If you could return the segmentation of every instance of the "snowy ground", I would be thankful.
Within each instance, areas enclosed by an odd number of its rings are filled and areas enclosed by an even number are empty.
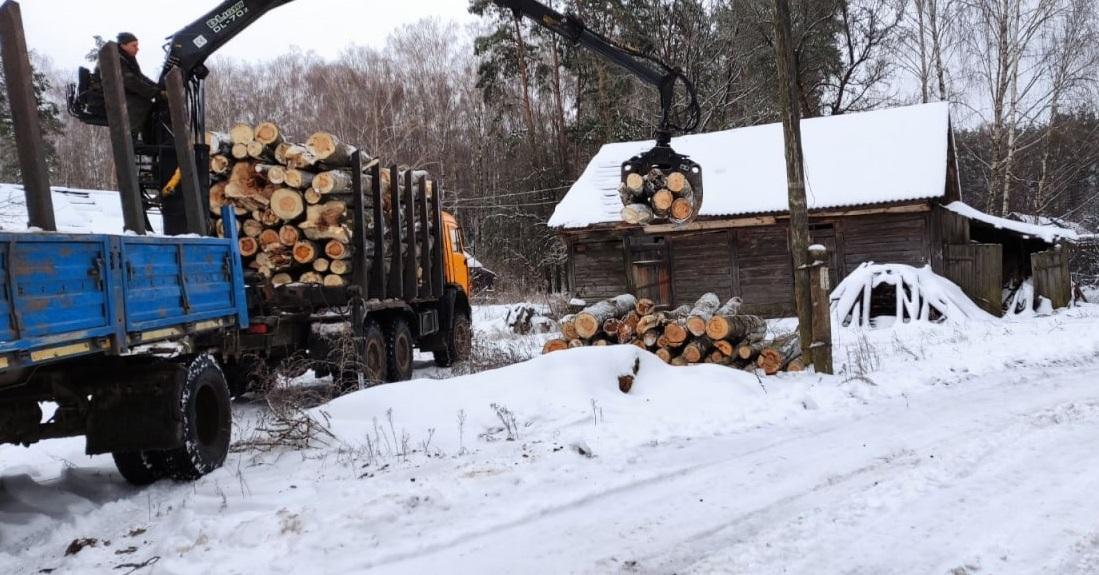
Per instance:
[[[0,446],[0,572],[126,573],[120,564],[147,565],[138,573],[872,573],[876,574],[1099,573],[1099,378],[1099,306],[1089,305],[1048,317],[1014,321],[837,332],[836,362],[843,375],[788,374],[769,379],[715,366],[672,368],[633,347],[576,349],[473,375],[384,386],[343,397],[315,411],[335,434],[325,444],[303,451],[234,453],[224,468],[193,484],[162,483],[140,490],[125,485],[107,457],[83,457],[81,440],[56,440],[27,449]],[[246,404],[238,407],[236,436],[248,438],[260,408]],[[98,542],[69,557],[64,550],[79,537]],[[629,394],[618,392],[618,377],[638,372]],[[536,350],[540,336],[523,336],[515,345]],[[478,310],[487,321],[496,311]]]

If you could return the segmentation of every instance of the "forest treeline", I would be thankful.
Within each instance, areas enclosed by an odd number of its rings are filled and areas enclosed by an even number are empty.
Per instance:
[[[470,10],[483,16],[471,29],[430,18],[396,30],[381,47],[353,46],[329,60],[298,49],[258,63],[214,58],[207,84],[207,124],[226,129],[235,121],[275,121],[297,138],[321,126],[385,159],[429,170],[446,183],[446,205],[462,220],[472,252],[514,288],[538,288],[550,269],[564,260],[563,248],[545,224],[554,206],[602,143],[651,137],[659,114],[656,92],[615,67],[481,0],[472,0]],[[1099,4],[1089,0],[799,0],[792,2],[800,110],[808,118],[921,102],[950,101],[966,202],[994,214],[1021,212],[1063,217],[1094,227],[1099,221],[1099,83]],[[556,0],[555,8],[579,15],[594,30],[615,41],[645,51],[685,70],[696,86],[702,107],[701,130],[710,131],[778,121],[770,0]],[[105,129],[83,126],[57,109],[76,63],[37,61],[49,135],[53,183],[75,187],[110,188],[115,184]],[[17,178],[10,142],[10,119],[0,117],[0,175],[8,182]]]

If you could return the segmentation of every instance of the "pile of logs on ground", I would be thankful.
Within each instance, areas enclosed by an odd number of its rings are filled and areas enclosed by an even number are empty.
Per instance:
[[[316,132],[303,143],[291,143],[276,123],[264,122],[255,126],[239,122],[226,134],[211,132],[206,135],[211,150],[210,165],[211,176],[210,207],[217,235],[224,238],[226,222],[220,219],[222,206],[231,205],[236,211],[240,250],[245,266],[276,287],[292,283],[317,284],[332,287],[346,286],[351,280],[353,183],[352,158],[356,149],[327,132]],[[369,192],[371,187],[370,170],[377,161],[362,154],[367,247],[366,262],[368,273],[373,265],[373,197]],[[383,209],[387,219],[393,208],[390,192],[391,170],[380,170]],[[413,172],[413,188],[418,195],[419,182],[426,180],[426,172]],[[399,190],[405,189],[405,169],[398,173]],[[404,240],[407,230],[401,228],[402,253],[410,248]],[[393,230],[386,226],[387,244],[391,241]],[[405,211],[403,196],[398,209]],[[416,229],[420,234],[420,222],[416,222]],[[417,276],[423,281],[422,269]]]
[[[624,206],[621,212],[621,219],[627,223],[645,225],[659,219],[666,219],[673,223],[683,223],[689,221],[695,213],[702,198],[696,196],[695,192],[685,173],[678,171],[671,171],[666,174],[661,170],[654,168],[646,174],[636,173],[628,174],[618,188],[620,198]]]
[[[707,293],[692,306],[684,306],[668,311],[657,311],[653,301],[626,294],[594,304],[575,314],[564,317],[560,322],[562,337],[548,341],[542,351],[546,353],[576,347],[627,344],[651,351],[667,363],[678,366],[705,363],[725,365],[750,371],[761,370],[769,375],[782,371],[801,371],[805,369],[798,337],[794,334],[773,338],[769,337],[765,321],[757,316],[739,313],[741,298],[733,298],[723,304],[715,294]]]

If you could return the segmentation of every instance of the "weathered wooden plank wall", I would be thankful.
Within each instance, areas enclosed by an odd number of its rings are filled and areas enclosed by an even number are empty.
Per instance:
[[[718,231],[716,232],[695,233],[672,236],[672,265],[671,274],[675,304],[680,305],[694,302],[705,293],[711,291],[723,298],[729,298],[734,291],[734,260],[732,231]]]
[[[735,248],[738,294],[745,302],[744,312],[766,315],[781,315],[793,310],[793,272],[786,224],[770,226],[736,230]]]
[[[946,244],[944,248],[945,277],[957,284],[976,304],[986,311],[996,316],[1002,315],[1002,246],[998,244]]]
[[[573,285],[579,298],[592,299],[608,297],[628,291],[641,284],[650,285],[654,278],[670,277],[670,306],[692,303],[703,293],[715,292],[723,299],[737,294],[744,299],[746,312],[772,317],[789,315],[793,309],[792,267],[786,221],[775,224],[700,232],[671,232],[661,236],[648,236],[635,232],[637,240],[626,239],[617,231],[592,232],[570,238]],[[813,220],[812,240],[827,246],[831,255],[830,274],[834,285],[863,262],[900,263],[921,266],[931,262],[931,212],[862,215]],[[663,254],[662,248],[668,250],[667,274],[662,273],[656,254]],[[647,290],[647,295],[664,297],[668,292]],[[635,266],[634,261],[645,262]]]
[[[571,285],[575,287],[575,296],[586,299],[598,299],[611,297],[627,292],[625,259],[623,240],[619,237],[599,237],[577,241],[572,245],[570,251],[571,273]]]
[[[845,273],[855,269],[859,264],[866,262],[907,264],[919,267],[930,263],[930,243],[928,229],[928,218],[926,214],[900,214],[859,217],[843,220],[845,261],[844,263]]]
[[[1031,254],[1031,264],[1035,294],[1049,299],[1055,309],[1065,307],[1071,302],[1072,293],[1070,269],[1069,263],[1070,257],[1070,250],[1067,244],[1048,250]]]

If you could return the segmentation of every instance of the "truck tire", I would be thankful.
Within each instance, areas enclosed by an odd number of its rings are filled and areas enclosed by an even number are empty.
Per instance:
[[[411,379],[413,370],[413,365],[414,346],[411,331],[406,320],[400,316],[390,321],[386,334],[386,366],[387,382],[405,381]]]
[[[120,473],[126,481],[135,486],[147,486],[167,476],[167,470],[162,452],[142,451],[130,451],[126,452],[113,452],[112,456],[116,466]]]
[[[444,346],[433,351],[436,366],[449,367],[459,362],[468,360],[471,352],[472,340],[471,321],[468,315],[460,311],[456,311],[450,331],[444,335]]]
[[[362,355],[356,362],[361,370],[365,387],[386,382],[387,374],[387,347],[385,335],[380,325],[375,320],[366,320],[363,333]],[[349,391],[354,389],[359,385],[358,371],[346,371],[338,375],[337,383],[342,391]]]
[[[370,385],[384,383],[387,377],[388,349],[384,332],[378,322],[371,320],[367,320],[364,330],[364,355],[363,359],[364,369],[364,377]]]
[[[227,456],[231,437],[231,407],[229,391],[223,374],[215,359],[210,354],[203,354],[194,359],[187,367],[187,374],[181,390],[181,405],[183,420],[183,446],[164,452],[168,476],[176,480],[187,481],[196,479],[220,467]]]

